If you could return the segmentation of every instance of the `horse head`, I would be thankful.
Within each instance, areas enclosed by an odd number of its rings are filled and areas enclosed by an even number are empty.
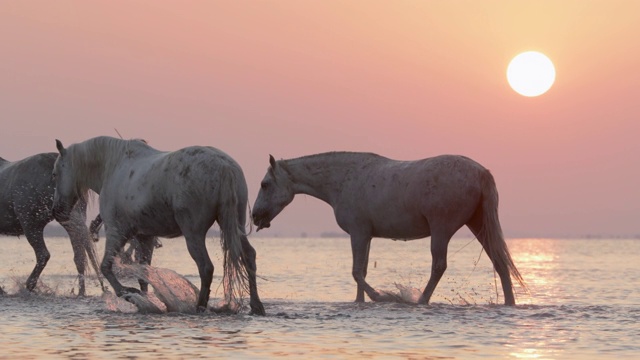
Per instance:
[[[257,228],[257,232],[261,229],[270,227],[270,223],[293,199],[295,194],[293,188],[293,183],[284,163],[276,161],[272,155],[270,155],[270,166],[266,174],[261,183],[261,187],[253,207],[252,216],[253,221]]]
[[[71,211],[76,203],[79,199],[79,195],[77,190],[71,161],[67,151],[59,140],[56,139],[56,144],[59,154],[55,162],[52,174],[55,184],[54,202],[52,209],[52,215],[59,221],[65,221],[69,220]]]

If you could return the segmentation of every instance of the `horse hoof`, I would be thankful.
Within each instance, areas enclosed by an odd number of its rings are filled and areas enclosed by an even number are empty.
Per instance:
[[[251,310],[249,314],[250,315],[252,315],[265,316],[266,314],[264,307],[261,303],[260,304],[251,306]]]
[[[420,297],[418,301],[417,300],[417,304],[422,305],[428,305],[428,300],[423,297]]]

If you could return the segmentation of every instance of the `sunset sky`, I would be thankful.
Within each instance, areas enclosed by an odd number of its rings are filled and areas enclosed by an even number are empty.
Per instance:
[[[494,173],[500,194],[500,217],[507,237],[533,236],[640,235],[640,1],[289,1],[0,1],[0,156],[12,161],[54,149],[56,137],[67,145],[100,135],[117,136],[114,127],[126,138],[143,138],[160,150],[172,150],[191,145],[209,145],[220,148],[236,159],[245,170],[252,205],[268,163],[268,154],[283,159],[332,150],[369,151],[397,159],[417,159],[446,153],[467,155],[488,167]],[[528,49],[543,52],[556,64],[556,82],[546,94],[531,99],[517,94],[507,85],[506,68],[513,56]],[[323,231],[339,231],[329,206],[312,197],[300,196],[264,232],[273,235],[316,235]]]

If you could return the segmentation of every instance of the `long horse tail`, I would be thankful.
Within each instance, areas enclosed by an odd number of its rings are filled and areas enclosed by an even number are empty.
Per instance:
[[[498,204],[499,200],[497,188],[495,181],[491,173],[488,170],[483,173],[482,180],[482,221],[481,240],[485,242],[485,250],[488,250],[489,255],[496,269],[500,268],[507,269],[509,276],[516,280],[522,288],[526,291],[527,287],[523,278],[515,264],[508,249],[501,227],[498,216]]]
[[[218,221],[220,228],[221,244],[223,251],[223,284],[228,302],[237,302],[242,305],[242,298],[249,290],[247,269],[244,263],[244,253],[242,245],[242,236],[245,236],[244,225],[240,223],[239,214],[239,202],[238,195],[236,190],[238,179],[233,170],[229,169],[224,169],[222,174],[219,195],[220,203]]]
[[[90,264],[96,274],[101,287],[103,291],[106,290],[104,284],[103,277],[98,260],[95,242],[91,237],[87,230],[86,236],[82,236],[85,240],[84,245],[85,251]]]

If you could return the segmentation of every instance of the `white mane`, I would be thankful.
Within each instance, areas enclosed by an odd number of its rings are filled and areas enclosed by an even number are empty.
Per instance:
[[[71,145],[67,149],[67,154],[70,160],[78,186],[78,194],[86,194],[89,182],[97,176],[101,176],[102,171],[97,168],[110,169],[116,168],[123,158],[132,158],[141,155],[150,151],[157,151],[148,145],[143,141],[138,139],[130,140],[124,140],[106,136],[102,136],[87,140],[81,143]]]

